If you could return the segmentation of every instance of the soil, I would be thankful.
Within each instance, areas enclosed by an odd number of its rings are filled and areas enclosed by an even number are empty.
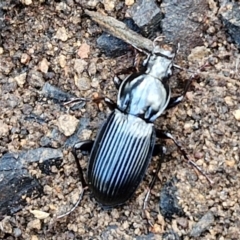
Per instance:
[[[84,9],[101,10],[118,19],[122,19],[126,11],[134,1],[77,1],[69,0],[63,1],[25,0],[12,2],[7,0],[1,2],[0,21],[0,110],[0,154],[13,153],[49,146],[62,149],[64,156],[60,167],[50,166],[52,174],[47,174],[39,168],[37,163],[28,164],[28,171],[43,185],[43,194],[39,197],[22,196],[26,201],[26,205],[19,211],[2,219],[0,223],[0,239],[180,239],[239,239],[240,233],[240,175],[239,152],[240,103],[239,50],[226,33],[220,18],[216,2],[208,0],[209,8],[205,15],[201,39],[203,43],[200,47],[192,47],[188,55],[180,51],[176,64],[195,72],[208,60],[209,64],[194,81],[184,101],[176,107],[163,114],[156,122],[156,127],[171,132],[184,147],[193,161],[204,170],[214,183],[210,185],[206,178],[184,161],[184,157],[180,153],[175,145],[169,140],[161,142],[167,146],[166,158],[158,175],[158,179],[152,191],[146,211],[148,221],[143,213],[142,206],[147,188],[159,160],[158,156],[153,159],[142,183],[131,199],[122,206],[104,211],[88,190],[78,207],[69,215],[59,219],[55,218],[71,209],[77,201],[82,188],[74,159],[69,148],[64,147],[65,142],[77,127],[77,119],[87,121],[87,127],[82,130],[80,140],[94,139],[99,128],[110,112],[105,104],[87,102],[77,110],[72,110],[45,96],[42,91],[44,84],[48,83],[66,92],[79,97],[92,98],[98,96],[107,96],[116,101],[117,92],[112,81],[114,75],[123,70],[133,66],[136,54],[132,50],[119,57],[106,57],[96,45],[96,40],[102,32],[101,28],[84,14]],[[164,219],[159,210],[160,193],[165,183],[176,178],[178,202],[184,212],[182,216],[175,216],[170,220]],[[175,69],[171,81],[173,95],[181,92],[192,72]],[[80,155],[80,163],[86,173],[88,157]],[[35,116],[34,120],[29,120],[29,116]]]

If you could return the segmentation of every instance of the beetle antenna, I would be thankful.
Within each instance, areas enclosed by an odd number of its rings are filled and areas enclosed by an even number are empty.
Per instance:
[[[91,100],[86,98],[82,98],[78,97],[80,98],[73,98],[69,100],[69,101],[64,103],[65,106],[73,103],[76,103],[84,101],[89,101]]]
[[[208,177],[204,170],[193,161],[190,159],[186,151],[182,146],[170,133],[166,133],[166,136],[173,141],[178,148],[182,153],[186,161],[191,165],[206,178],[211,185],[214,183],[213,180]]]

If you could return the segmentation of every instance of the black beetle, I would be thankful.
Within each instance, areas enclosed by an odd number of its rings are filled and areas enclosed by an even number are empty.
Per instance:
[[[75,149],[85,150],[91,148],[91,153],[87,173],[87,184],[84,180],[82,170],[76,155],[76,151],[74,151],[75,158],[79,169],[82,183],[84,188],[88,186],[96,200],[104,207],[111,207],[122,204],[128,200],[134,193],[141,182],[152,157],[155,146],[156,137],[172,139],[187,158],[186,153],[171,135],[160,130],[155,129],[153,122],[162,114],[164,110],[171,108],[181,102],[190,84],[191,80],[190,78],[182,95],[171,97],[171,91],[168,83],[169,78],[172,74],[173,62],[177,49],[171,44],[155,41],[153,50],[144,62],[144,70],[138,73],[134,73],[121,82],[115,81],[119,90],[116,104],[108,98],[104,98],[105,101],[113,111],[99,131],[95,141],[87,141],[81,142],[75,145]]]

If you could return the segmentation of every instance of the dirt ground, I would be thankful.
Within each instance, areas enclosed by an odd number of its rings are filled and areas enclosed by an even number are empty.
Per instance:
[[[97,130],[110,111],[104,104],[86,103],[84,107],[76,111],[70,110],[47,98],[42,93],[42,87],[47,82],[65,92],[89,98],[98,94],[108,96],[115,100],[117,92],[112,81],[115,73],[132,66],[135,56],[134,50],[122,56],[113,58],[106,57],[96,45],[96,40],[103,30],[82,12],[86,8],[96,10],[96,5],[100,2],[100,8],[105,9],[106,13],[120,19],[131,5],[131,1],[122,2],[118,1],[31,1],[26,0],[15,4],[5,1],[1,3],[5,10],[1,13],[0,54],[0,113],[0,154],[33,149],[43,146],[45,137],[52,140],[51,147],[63,148],[64,157],[60,170],[53,166],[50,175],[43,174],[36,163],[29,165],[29,171],[42,184],[44,194],[38,198],[26,197],[27,204],[22,210],[11,216],[6,216],[0,223],[0,239],[9,239],[158,239],[240,239],[240,190],[239,139],[240,113],[239,50],[227,35],[221,21],[214,8],[209,7],[206,16],[208,23],[201,36],[203,44],[200,48],[190,49],[190,54],[183,57],[186,61],[176,60],[176,64],[186,67],[194,71],[207,60],[211,63],[193,83],[183,103],[167,112],[157,120],[156,127],[171,132],[186,149],[191,157],[208,175],[214,182],[211,186],[207,179],[186,163],[174,144],[170,141],[164,141],[167,147],[166,161],[162,165],[158,180],[153,189],[147,209],[148,214],[153,226],[149,225],[142,211],[143,199],[158,159],[154,158],[142,183],[132,198],[125,205],[109,210],[104,210],[99,206],[90,192],[86,192],[81,203],[69,216],[59,219],[55,217],[70,209],[77,200],[82,188],[75,163],[70,151],[62,146],[72,131],[61,128],[67,116],[73,116],[69,124],[75,126],[76,119],[87,119],[88,123],[82,134],[82,139],[94,139]],[[175,217],[171,220],[164,219],[159,210],[159,202],[160,192],[165,182],[175,177],[178,179],[177,184],[177,197],[185,215]],[[173,94],[181,91],[190,74],[176,69],[171,80]],[[45,120],[42,122],[25,120],[30,114]],[[86,172],[87,157],[81,157],[80,162]]]

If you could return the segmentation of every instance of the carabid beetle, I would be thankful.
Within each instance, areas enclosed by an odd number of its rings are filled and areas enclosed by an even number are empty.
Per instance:
[[[157,40],[154,43],[154,49],[148,56],[144,63],[144,68],[142,72],[132,74],[120,83],[115,81],[119,90],[116,104],[108,98],[103,98],[110,107],[113,110],[99,131],[95,141],[87,141],[76,144],[75,149],[91,149],[90,159],[88,163],[87,178],[87,182],[84,181],[82,170],[78,160],[76,160],[80,173],[81,180],[84,188],[88,186],[96,200],[104,207],[111,207],[122,204],[128,200],[134,193],[141,182],[144,176],[152,156],[155,145],[156,137],[172,139],[177,145],[184,155],[187,155],[182,148],[170,134],[154,128],[154,121],[162,114],[164,110],[171,108],[181,102],[189,87],[191,80],[190,78],[182,95],[175,97],[171,97],[171,92],[168,81],[172,74],[173,62],[177,50],[175,46],[171,44],[167,44]],[[75,159],[77,153],[74,151]]]

